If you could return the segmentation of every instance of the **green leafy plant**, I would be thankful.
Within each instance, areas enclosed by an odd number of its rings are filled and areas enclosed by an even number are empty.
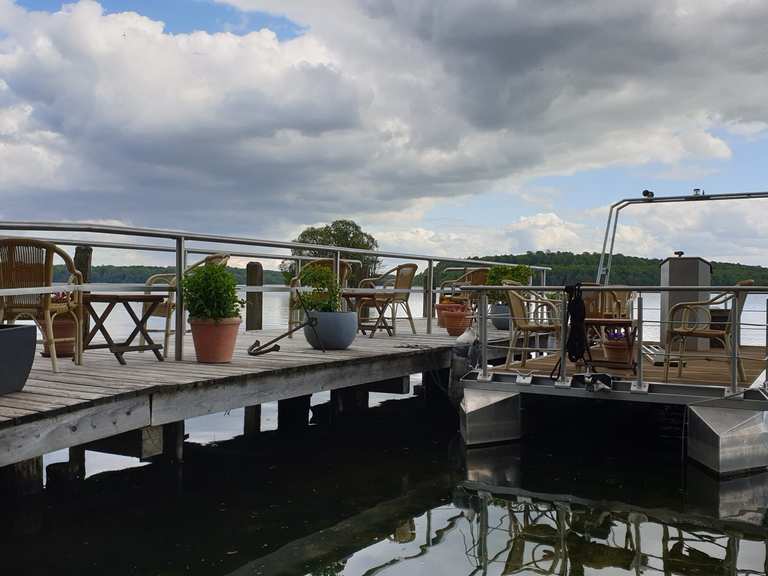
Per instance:
[[[513,266],[492,266],[489,271],[486,282],[487,285],[496,286],[502,285],[505,280],[511,280],[522,285],[527,285],[531,277],[531,269],[525,265],[517,265]],[[500,291],[491,291],[488,299],[492,302],[506,302],[507,298],[505,293]]]
[[[237,297],[236,286],[236,281],[233,275],[229,273],[225,267],[216,265],[207,265],[196,268],[185,275],[183,282],[183,292],[187,308],[191,318],[219,320],[239,316],[239,312],[242,301]]]
[[[300,277],[302,287],[309,287],[313,290],[308,293],[302,293],[301,297],[307,309],[324,312],[332,312],[341,311],[341,291],[335,273],[329,267],[319,266],[311,266],[302,270]]]

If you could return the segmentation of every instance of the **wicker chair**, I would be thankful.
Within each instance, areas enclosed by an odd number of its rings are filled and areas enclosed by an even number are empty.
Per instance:
[[[289,301],[288,327],[289,331],[303,322],[303,311],[300,304],[298,296],[299,288],[301,288],[301,272],[300,272],[290,280],[289,285],[290,290]],[[334,259],[328,258],[319,258],[308,262],[303,266],[302,270],[313,267],[321,267],[333,269],[334,265]],[[340,262],[339,281],[341,288],[346,287],[349,278],[351,274],[351,264],[348,262]],[[292,334],[289,334],[288,338],[292,338]]]
[[[157,329],[147,330],[149,332],[164,332],[163,358],[167,358],[169,347],[171,334],[175,332],[172,328],[172,317],[175,310],[175,292],[169,291],[167,299],[156,307],[151,316],[163,318],[165,322],[165,327],[161,330]],[[203,259],[187,267],[185,273],[205,265],[215,265],[226,266],[230,257],[228,254],[219,253],[207,256]],[[161,273],[150,276],[145,283],[146,287],[164,285],[175,288],[176,284],[176,277],[175,273]],[[145,314],[150,304],[145,303],[143,307],[143,311]],[[142,334],[140,337],[140,345],[144,345],[145,341]]]
[[[509,370],[514,362],[514,356],[516,352],[522,355],[520,367],[524,367],[527,361],[528,343],[531,334],[539,334],[543,333],[552,334],[559,340],[561,335],[560,312],[557,306],[553,301],[539,297],[527,291],[518,283],[511,281],[504,281],[503,284],[509,286],[521,286],[521,290],[508,290],[507,294],[510,307],[510,341],[505,366]],[[523,348],[517,348],[517,339],[522,336]]]
[[[471,308],[478,298],[478,293],[462,292],[456,290],[462,286],[477,286],[486,284],[490,268],[472,268],[467,270],[459,278],[442,282],[440,288],[441,298],[441,302],[446,302],[464,304]]]
[[[367,278],[360,281],[359,288],[391,287],[396,290],[411,290],[418,266],[412,263],[397,266],[376,277]],[[374,298],[362,298],[357,305],[358,318],[362,318],[362,310],[366,308],[376,310],[376,305],[388,301],[391,317],[392,334],[396,335],[396,323],[398,308],[403,309],[409,321],[411,329],[414,335],[417,333],[409,303],[410,292],[396,293],[393,297],[383,294]]]
[[[665,342],[665,357],[664,361],[665,371],[664,380],[668,382],[671,357],[671,351],[675,341],[679,341],[678,363],[678,378],[682,377],[683,360],[687,338],[701,338],[714,339],[721,342],[730,365],[732,352],[734,324],[730,321],[721,328],[712,328],[709,306],[730,304],[738,307],[739,315],[743,309],[747,294],[743,292],[735,293],[723,292],[706,301],[682,302],[670,307]],[[742,359],[737,356],[739,382],[746,379]],[[750,286],[755,285],[753,279],[737,282],[736,286]],[[701,320],[700,314],[707,318]]]
[[[74,342],[74,354],[73,359],[76,364],[81,364],[83,343],[82,327],[82,293],[78,291],[68,292],[64,291],[58,294],[37,294],[0,297],[0,320],[12,324],[19,318],[33,319],[43,335],[43,341],[48,347],[54,373],[58,371],[56,347],[56,342]],[[0,288],[5,289],[41,287],[53,287],[54,256],[60,257],[70,275],[69,284],[82,284],[82,275],[76,268],[69,255],[53,243],[23,238],[7,238],[0,240]],[[58,315],[68,315],[73,318],[75,325],[75,337],[55,338],[52,324]]]

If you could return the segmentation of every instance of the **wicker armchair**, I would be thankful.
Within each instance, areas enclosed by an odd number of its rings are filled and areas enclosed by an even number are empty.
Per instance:
[[[509,286],[521,286],[520,290],[507,290],[510,309],[510,341],[506,361],[505,368],[509,370],[514,362],[515,352],[521,353],[522,357],[520,367],[524,367],[527,360],[529,339],[531,334],[539,334],[543,333],[552,334],[559,340],[561,335],[561,325],[560,312],[556,303],[525,290],[520,284],[512,281],[504,281],[503,284]],[[517,340],[522,337],[522,348],[517,348]]]
[[[78,291],[63,291],[57,294],[36,294],[0,297],[0,320],[12,324],[19,318],[33,319],[43,335],[43,341],[49,349],[53,371],[58,372],[56,346],[56,342],[74,342],[74,354],[73,359],[76,364],[81,364],[83,343],[82,327],[82,293]],[[25,238],[0,238],[0,288],[5,289],[43,287],[53,287],[54,256],[58,256],[63,261],[70,276],[69,284],[82,284],[82,276],[69,255],[53,243]],[[66,338],[54,338],[53,323],[58,315],[70,315],[75,323],[75,336]]]
[[[175,332],[172,328],[172,317],[175,310],[175,292],[169,291],[167,299],[162,303],[156,307],[151,316],[156,317],[164,318],[165,325],[163,330],[156,329],[146,330],[149,332],[164,332],[163,358],[167,358],[170,341],[170,336]],[[203,259],[187,267],[185,273],[205,265],[215,265],[226,266],[231,255],[220,253],[207,256]],[[146,287],[154,286],[165,285],[171,288],[176,288],[176,277],[175,273],[161,273],[150,276],[145,283]],[[150,304],[146,302],[143,307],[143,313],[146,313]],[[142,334],[140,337],[140,345],[144,345],[145,341]]]
[[[731,352],[733,345],[733,331],[740,326],[734,327],[732,321],[727,322],[723,327],[713,328],[711,322],[710,306],[725,305],[729,303],[733,306],[738,306],[739,316],[743,309],[747,294],[743,292],[735,293],[723,292],[705,301],[687,302],[682,302],[672,306],[669,310],[665,341],[665,357],[664,361],[665,371],[664,380],[668,382],[672,346],[679,340],[678,365],[678,378],[682,377],[683,361],[687,338],[701,338],[714,339],[721,342],[730,365],[731,362]],[[742,360],[737,350],[738,376],[740,382],[746,379]],[[736,286],[750,286],[755,285],[753,279],[737,282]],[[706,319],[701,319],[702,314]]]
[[[300,304],[298,296],[299,288],[301,288],[301,272],[300,272],[290,280],[289,285],[290,290],[289,301],[288,327],[289,331],[303,322],[303,311]],[[341,261],[338,277],[340,286],[345,288],[351,273],[351,263]],[[313,267],[321,267],[333,269],[334,265],[334,259],[326,258],[319,258],[308,262],[303,266],[302,270]],[[288,338],[292,338],[292,334],[289,334]]]
[[[378,276],[361,280],[358,288],[365,288],[390,287],[396,290],[411,290],[418,266],[412,263],[406,263],[393,268]],[[392,334],[396,335],[396,323],[398,308],[403,309],[409,321],[412,332],[416,335],[416,330],[409,302],[410,292],[402,292],[392,296],[384,294],[369,298],[360,299],[357,305],[358,319],[362,318],[362,312],[363,308],[373,309],[377,308],[376,304],[382,304],[386,303],[390,310]]]
[[[462,292],[456,290],[462,286],[477,286],[486,284],[490,268],[469,268],[458,278],[454,280],[448,280],[441,283],[440,288],[441,297],[439,301],[464,304],[470,307],[475,303],[478,297],[478,293]]]

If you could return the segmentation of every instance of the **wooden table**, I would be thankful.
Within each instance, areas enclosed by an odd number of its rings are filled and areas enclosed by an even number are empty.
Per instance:
[[[147,330],[147,321],[155,310],[164,300],[167,296],[159,294],[151,294],[85,293],[83,296],[84,306],[88,313],[94,319],[94,325],[86,337],[84,350],[109,349],[115,356],[121,365],[125,365],[124,353],[132,351],[144,351],[151,350],[159,361],[164,361],[163,356],[160,352],[162,345],[154,343]],[[113,310],[118,304],[122,304],[136,327],[123,342],[115,342],[106,329],[105,322]],[[131,305],[132,303],[149,304],[140,319],[137,315]],[[99,331],[107,342],[104,344],[92,344],[93,339]],[[140,333],[147,342],[143,345],[131,345],[133,341]],[[104,311],[99,315],[92,306],[96,303],[106,304]]]
[[[592,318],[585,318],[585,328],[589,333],[589,328],[594,328],[600,333],[602,338],[604,329],[622,329],[627,352],[624,361],[615,361],[606,359],[602,359],[594,362],[591,355],[591,351],[589,346],[587,346],[587,355],[590,363],[619,368],[635,370],[636,364],[634,357],[634,347],[636,335],[636,329],[634,322],[631,318],[619,318],[607,317],[605,318],[596,317]]]
[[[358,330],[365,335],[367,330],[370,330],[369,338],[373,338],[377,330],[385,330],[389,336],[393,336],[394,332],[392,327],[386,320],[386,309],[393,301],[398,292],[392,289],[371,289],[351,288],[353,289],[342,289],[342,296],[347,302],[349,307],[358,312]],[[363,304],[369,304],[376,309],[378,316],[375,323],[365,323],[360,315],[360,309]]]

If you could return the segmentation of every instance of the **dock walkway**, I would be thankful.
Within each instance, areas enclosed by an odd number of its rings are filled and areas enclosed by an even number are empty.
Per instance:
[[[185,360],[158,362],[151,353],[131,353],[126,355],[127,365],[122,367],[108,350],[86,351],[82,367],[62,360],[57,374],[52,371],[49,359],[37,356],[24,391],[0,396],[0,467],[24,461],[56,450],[77,446],[143,428],[160,426],[207,414],[305,396],[324,391],[357,386],[449,368],[455,339],[438,327],[432,336],[425,333],[425,320],[417,321],[417,336],[402,326],[395,338],[381,334],[372,339],[360,335],[348,350],[323,352],[311,349],[301,333],[280,342],[281,350],[258,357],[249,356],[246,349],[256,338],[264,342],[280,334],[280,329],[240,333],[233,362],[222,365],[197,364],[190,335],[186,335]],[[503,339],[508,333],[490,331],[490,338]]]

